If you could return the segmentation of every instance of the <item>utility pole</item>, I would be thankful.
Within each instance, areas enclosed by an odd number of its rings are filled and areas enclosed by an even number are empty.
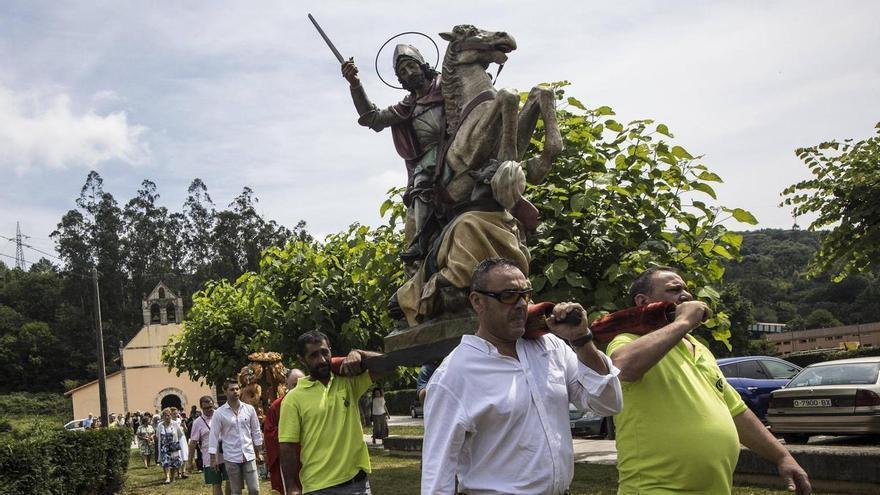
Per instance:
[[[16,224],[16,236],[15,240],[16,244],[16,257],[15,259],[16,267],[24,272],[25,268],[26,262],[24,258],[22,235],[20,229],[20,225],[18,221]]]
[[[124,359],[124,346],[123,341],[119,340],[119,354],[121,373],[122,386],[123,398],[123,413],[129,413],[127,392],[126,371]]]
[[[108,426],[108,412],[106,388],[106,377],[103,338],[100,304],[100,297],[98,281],[98,273],[95,267],[92,272],[93,277],[97,341],[98,363],[99,401],[101,422],[103,426]]]

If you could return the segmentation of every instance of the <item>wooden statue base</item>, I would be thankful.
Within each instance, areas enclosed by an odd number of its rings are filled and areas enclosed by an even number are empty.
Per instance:
[[[416,326],[395,330],[384,338],[385,355],[366,360],[364,364],[367,369],[379,371],[388,371],[400,366],[420,366],[425,363],[436,360],[441,360],[459,344],[462,335],[472,334],[476,331],[478,324],[477,316],[470,314],[463,316],[429,321]]]

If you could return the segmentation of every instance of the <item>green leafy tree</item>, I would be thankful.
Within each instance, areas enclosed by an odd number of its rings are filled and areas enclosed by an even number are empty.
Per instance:
[[[195,294],[192,307],[182,332],[163,353],[163,361],[170,366],[215,384],[245,364],[247,354],[262,347],[283,353],[291,365],[296,357],[295,343],[298,336],[311,329],[319,329],[328,334],[335,354],[344,354],[353,348],[382,349],[382,337],[394,326],[385,309],[390,290],[403,282],[402,267],[398,256],[403,244],[402,235],[395,223],[402,218],[402,205],[395,201],[389,210],[390,224],[374,229],[354,223],[347,231],[328,236],[322,243],[309,238],[294,237],[283,247],[270,247],[263,252],[258,271],[245,273],[233,283],[222,281],[209,284],[206,289]]]
[[[826,271],[834,274],[834,280],[839,281],[853,273],[867,271],[880,260],[880,211],[874,198],[880,197],[880,122],[874,128],[878,130],[875,136],[855,142],[850,138],[840,142],[833,140],[810,147],[796,149],[797,156],[810,168],[813,178],[799,182],[785,189],[782,194],[785,198],[782,204],[792,206],[795,215],[817,215],[810,225],[810,230],[831,229],[822,237],[820,248],[811,262],[809,273],[814,276]]]
[[[212,254],[211,235],[215,220],[216,211],[206,186],[201,179],[197,178],[192,181],[188,189],[188,195],[183,207],[184,221],[183,241],[187,252],[186,265],[188,273],[195,274],[197,278],[203,278],[209,275],[210,266]]]
[[[188,372],[194,379],[203,379],[214,385],[220,385],[226,377],[234,377],[247,362],[246,356],[268,340],[268,331],[260,329],[252,303],[246,292],[237,287],[237,283],[246,284],[250,274],[245,274],[235,285],[225,280],[208,283],[205,288],[193,295],[193,304],[184,323],[184,331],[163,350],[162,359],[171,368]]]
[[[591,110],[574,97],[565,98],[562,90],[557,90],[558,99],[565,103],[558,111],[558,121],[567,147],[542,184],[528,187],[527,194],[540,211],[542,222],[531,245],[531,280],[540,298],[551,300],[577,300],[588,306],[592,319],[603,313],[631,306],[626,299],[627,286],[638,272],[655,265],[670,265],[678,268],[699,297],[716,307],[720,298],[719,288],[724,272],[724,261],[738,258],[741,236],[728,230],[722,223],[731,218],[753,226],[757,221],[747,210],[708,204],[718,198],[711,184],[723,180],[683,147],[674,143],[668,126],[649,120],[637,120],[625,124],[616,120],[614,111],[605,105]],[[704,325],[712,330],[714,338],[726,342],[730,334],[729,314],[721,309]],[[533,154],[540,150],[541,142],[535,138],[529,151]]]
[[[804,320],[804,327],[807,329],[824,328],[842,326],[843,324],[829,311],[825,309],[814,309]]]

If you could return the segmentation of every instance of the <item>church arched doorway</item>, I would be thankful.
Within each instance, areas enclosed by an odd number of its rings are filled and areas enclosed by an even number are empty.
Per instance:
[[[176,408],[180,411],[182,411],[183,407],[181,399],[178,395],[174,394],[168,394],[162,398],[161,403],[161,409],[172,407]]]

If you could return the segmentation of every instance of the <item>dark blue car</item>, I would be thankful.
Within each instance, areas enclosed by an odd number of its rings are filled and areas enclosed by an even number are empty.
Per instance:
[[[741,396],[744,401],[760,420],[765,421],[771,392],[784,386],[800,371],[801,367],[787,361],[773,357],[765,356],[745,356],[741,357],[723,358],[717,360],[718,365],[729,383]]]

